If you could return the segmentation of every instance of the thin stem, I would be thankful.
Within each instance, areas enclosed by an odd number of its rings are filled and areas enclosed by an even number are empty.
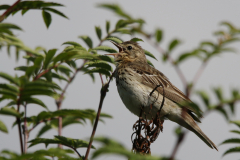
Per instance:
[[[56,100],[57,110],[61,110],[62,100],[63,102],[64,95],[66,91],[69,86],[69,85],[73,80],[76,76],[77,74],[83,67],[86,62],[86,60],[85,60],[82,65],[83,66],[81,66],[78,68],[76,70],[72,77],[71,77],[66,85],[63,90],[58,100]],[[62,117],[59,117],[58,120],[58,135],[61,136],[62,134]],[[60,144],[57,145],[59,146],[57,147],[62,148],[62,145]]]
[[[116,71],[114,71],[111,76],[107,84],[103,86],[102,90],[101,88],[101,93],[99,105],[97,115],[95,120],[94,125],[91,136],[89,144],[85,155],[85,159],[83,160],[87,160],[90,150],[91,146],[92,146],[93,138],[94,138],[98,123],[102,107],[103,102],[105,98],[107,90],[108,90],[110,82],[111,82],[111,78],[112,79],[115,72]]]
[[[177,142],[170,157],[169,160],[173,160],[179,148],[185,137],[187,132],[183,132],[182,134],[178,136]]]
[[[196,85],[197,82],[201,76],[206,67],[208,63],[208,61],[204,61],[196,73],[193,79],[192,84]]]
[[[19,0],[17,1],[3,13],[0,17],[0,22],[1,22],[5,19],[6,15],[10,13],[12,11],[12,7],[13,8],[22,0]]]
[[[78,155],[81,159],[82,158],[81,154],[78,152],[76,148],[72,148]]]
[[[27,144],[29,135],[27,125],[27,121],[26,117],[27,113],[27,107],[28,106],[24,105],[24,113],[25,111],[24,116],[24,153],[27,153]]]
[[[22,155],[24,153],[23,146],[22,134],[21,127],[21,122],[20,118],[17,118],[18,130],[19,134],[20,146]],[[19,102],[17,105],[17,110],[19,113],[20,106]]]
[[[50,71],[55,68],[59,66],[61,63],[57,64],[53,66],[48,69],[44,70],[44,71],[37,75],[36,76],[33,81],[34,81],[38,79],[42,76]]]

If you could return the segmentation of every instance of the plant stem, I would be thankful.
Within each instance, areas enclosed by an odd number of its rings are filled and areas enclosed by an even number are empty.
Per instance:
[[[12,10],[12,8],[16,6],[21,0],[19,0],[17,1],[3,13],[0,17],[0,22],[1,22],[5,19],[6,15],[10,13]]]
[[[26,117],[27,113],[27,107],[25,104],[24,107],[25,110],[24,113],[25,111],[24,116],[25,114],[24,119],[24,153],[26,154],[27,153],[27,149],[28,147],[27,146],[29,134],[27,126],[27,121]]]
[[[21,127],[21,122],[20,118],[17,117],[16,119],[17,119],[18,128],[19,136],[20,143],[21,153],[23,154],[24,153],[23,146],[22,134]],[[17,110],[19,113],[20,106],[19,102],[17,105]]]
[[[101,90],[100,100],[97,114],[94,124],[94,125],[91,136],[90,141],[88,145],[87,152],[86,150],[85,159],[83,160],[87,160],[90,150],[91,146],[92,146],[93,138],[94,138],[98,123],[102,107],[102,105],[106,95],[106,93],[108,90],[110,82],[114,75],[115,71],[114,71],[111,76],[107,84],[104,85]]]

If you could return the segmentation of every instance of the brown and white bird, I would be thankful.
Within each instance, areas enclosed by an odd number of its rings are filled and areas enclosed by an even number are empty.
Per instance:
[[[162,103],[163,99],[163,91],[164,93],[165,101],[160,113],[160,119],[168,119],[175,122],[193,132],[201,139],[211,148],[217,149],[216,145],[204,134],[195,121],[201,122],[197,116],[195,116],[200,114],[196,109],[192,107],[187,105],[183,107],[184,102],[192,102],[189,98],[169,81],[167,77],[162,73],[148,64],[144,51],[136,42],[128,41],[119,44],[112,42],[119,50],[119,53],[107,54],[110,55],[114,55],[114,58],[117,63],[115,74],[117,88],[120,96],[123,102],[128,109],[135,115],[140,116],[141,107],[144,108],[145,113],[147,113],[147,118],[150,119],[153,117],[155,117]],[[154,91],[152,95],[149,94],[157,87],[155,86],[160,86]],[[152,103],[152,108],[150,107]]]

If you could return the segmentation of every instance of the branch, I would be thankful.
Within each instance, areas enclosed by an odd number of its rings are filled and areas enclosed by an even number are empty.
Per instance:
[[[12,11],[12,7],[13,8],[22,0],[19,0],[17,1],[3,13],[0,17],[0,23],[5,19],[6,15],[10,13]]]
[[[36,76],[33,80],[34,81],[38,79],[42,76],[50,71],[55,68],[59,66],[61,63],[60,63],[58,64],[57,64],[53,66],[48,69],[45,70],[37,75]]]
[[[21,122],[20,118],[17,117],[18,130],[19,134],[20,143],[21,153],[23,154],[24,153],[23,146],[22,134],[21,129]],[[19,101],[17,104],[17,110],[19,113],[20,106]]]
[[[92,142],[96,131],[100,115],[102,107],[103,102],[106,95],[106,93],[108,90],[110,82],[113,77],[115,73],[115,71],[114,71],[111,76],[108,82],[109,83],[107,83],[102,87],[101,92],[100,100],[99,104],[98,111],[95,121],[91,136],[89,144],[85,155],[85,159],[83,160],[87,160],[91,146],[92,146]]]
[[[25,109],[24,113],[25,111],[24,116],[24,153],[26,154],[27,153],[27,149],[28,147],[27,146],[29,134],[27,127],[27,121],[26,117],[27,111],[27,107],[25,103],[24,108]]]

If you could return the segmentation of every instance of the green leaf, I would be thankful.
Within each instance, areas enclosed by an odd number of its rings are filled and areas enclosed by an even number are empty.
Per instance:
[[[142,39],[138,38],[133,38],[129,41],[136,42],[140,41],[144,42]]]
[[[47,69],[49,64],[52,60],[57,50],[58,49],[53,49],[49,50],[45,58],[43,65],[43,69]]]
[[[163,34],[162,30],[158,29],[157,29],[155,33],[155,37],[157,42],[160,43],[162,39]]]
[[[146,55],[156,60],[157,60],[155,56],[153,54],[146,50],[144,50],[145,54]]]
[[[240,120],[235,120],[237,121],[230,121],[230,123],[232,123],[236,125],[240,128]]]
[[[12,85],[6,84],[0,84],[0,89],[4,89],[18,93],[19,91],[20,90],[16,87]]]
[[[218,87],[219,88],[213,88],[213,90],[217,97],[219,101],[222,101],[223,99],[223,93],[222,88]]]
[[[222,113],[227,120],[229,120],[229,117],[226,111],[223,107],[217,107],[216,110]]]
[[[38,138],[34,139],[28,142],[29,143],[31,143],[29,147],[27,148],[29,148],[35,145],[39,144],[44,143],[46,147],[50,144],[61,144],[61,142],[57,139],[51,139],[41,138]]]
[[[240,131],[236,130],[232,130],[229,132],[240,134]]]
[[[100,46],[92,49],[94,50],[98,50],[105,51],[111,53],[116,53],[118,52],[114,49],[110,47],[106,46]]]
[[[240,152],[240,147],[236,147],[229,149],[222,155],[225,156],[227,154],[231,153]]]
[[[177,39],[173,39],[175,40],[172,40],[168,48],[169,53],[170,52],[177,46],[181,43],[181,41]]]
[[[92,69],[84,73],[85,74],[98,73],[108,76],[112,76],[111,75],[108,70],[107,70],[100,68],[95,68],[93,69]]]
[[[227,26],[230,30],[230,31],[234,31],[232,32],[237,31],[236,27],[234,27],[231,23],[224,21],[225,22],[221,22],[221,25]]]
[[[13,108],[4,107],[0,109],[0,114],[12,116],[17,117],[21,117],[21,115],[17,112],[18,111]]]
[[[122,43],[123,41],[117,37],[109,37],[105,40],[109,40],[112,41],[116,43]]]
[[[0,30],[5,29],[11,29],[22,30],[20,27],[14,24],[8,23],[0,23]]]
[[[147,62],[150,66],[154,67],[154,66],[151,62],[151,60],[150,62],[147,58]]]
[[[68,82],[68,78],[67,80],[66,78],[62,76],[52,72],[52,77],[60,80],[64,80],[64,81]]]
[[[0,77],[2,77],[2,78],[7,80],[12,83],[17,85],[18,87],[19,83],[18,79],[11,76],[6,73],[2,72],[0,72]]]
[[[8,130],[5,124],[0,120],[0,131],[7,133],[8,133]]]
[[[51,14],[43,10],[42,11],[42,16],[44,21],[47,28],[50,26],[52,20],[51,15]]]
[[[29,67],[27,66],[20,66],[13,69],[16,70],[17,70],[26,72]]]
[[[129,14],[125,13],[117,4],[109,4],[105,3],[107,4],[102,3],[104,4],[99,4],[98,7],[104,8],[108,9],[112,11],[116,14],[124,18],[128,19],[132,19]]]
[[[88,36],[79,36],[79,38],[80,38],[87,44],[90,49],[91,47],[92,49],[93,45],[91,38]]]
[[[202,91],[198,91],[197,94],[199,95],[206,106],[208,109],[210,105],[210,100],[208,94],[206,92]]]
[[[103,61],[99,61],[95,62],[88,62],[84,64],[87,65],[87,68],[91,67],[95,67],[105,69],[111,71],[112,71],[112,67],[107,63]]]
[[[191,57],[199,57],[198,53],[199,55],[199,51],[198,50],[194,50],[194,51],[181,54],[176,61],[176,63],[178,63],[182,62],[187,59]]]
[[[68,19],[68,17],[66,15],[59,11],[55,9],[51,8],[43,8],[43,10],[46,10],[54,13],[58,15]]]
[[[54,83],[41,80],[37,80],[35,81],[26,83],[24,87],[24,89],[29,89],[34,87],[36,88],[40,87],[38,88],[45,88],[54,89],[61,90],[60,86],[58,86],[58,85]]]
[[[221,143],[222,146],[222,144],[233,143],[240,143],[240,139],[238,138],[230,138],[232,139],[228,139]]]
[[[124,28],[122,27],[126,27],[126,26],[134,23],[138,23],[141,24],[145,22],[141,19],[135,20],[126,20],[120,19],[117,23],[115,27],[117,29],[123,28],[122,29]]]
[[[66,41],[68,42],[64,42],[62,45],[66,44],[67,45],[72,45],[76,47],[77,46],[78,47],[82,47],[79,43],[71,41]]]
[[[55,69],[59,70],[62,74],[64,74],[69,77],[70,75],[71,72],[72,74],[72,70],[66,66],[62,65],[60,65]]]
[[[17,98],[17,93],[9,90],[4,89],[0,89],[0,94],[2,94],[2,95],[11,99],[16,100]]]
[[[109,33],[110,25],[110,21],[106,21],[106,32]]]
[[[30,97],[26,99],[23,100],[26,101],[29,105],[31,103],[39,105],[45,108],[46,109],[48,109],[46,105],[39,99],[35,98],[30,98]]]
[[[74,139],[61,136],[53,136],[61,142],[61,144],[68,146],[72,146],[74,148],[87,148],[89,143],[85,141],[78,139]],[[92,144],[91,148],[95,149],[95,148]]]
[[[95,29],[97,35],[99,39],[100,40],[101,40],[102,34],[102,32],[100,26],[96,26]]]

